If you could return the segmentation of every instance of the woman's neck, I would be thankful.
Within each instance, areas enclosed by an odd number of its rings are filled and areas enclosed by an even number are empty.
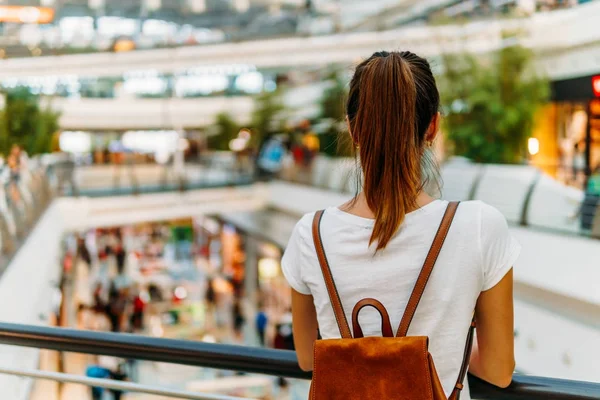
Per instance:
[[[365,196],[361,191],[356,198],[345,203],[339,207],[342,211],[364,218],[374,219],[375,215],[368,205]],[[414,209],[410,209],[406,211],[408,213],[420,208],[436,200],[424,192],[420,192],[416,200]]]

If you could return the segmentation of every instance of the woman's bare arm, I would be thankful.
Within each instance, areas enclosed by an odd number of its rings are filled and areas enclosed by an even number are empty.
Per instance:
[[[313,368],[313,351],[314,343],[317,338],[317,333],[318,327],[316,313],[312,296],[302,294],[292,289],[292,304],[293,326],[293,332],[294,342],[300,368],[305,371],[311,371]]]
[[[513,273],[512,268],[497,285],[490,289],[481,293],[478,299],[475,312],[477,327],[476,331],[477,335],[470,361],[469,371],[474,375],[488,382],[500,387],[507,387],[511,382],[515,366],[514,349],[513,293]]]

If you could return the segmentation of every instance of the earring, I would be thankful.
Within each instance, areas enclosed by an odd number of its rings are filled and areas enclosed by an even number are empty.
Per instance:
[[[426,142],[426,146],[428,147],[432,147],[433,145],[433,141],[431,140],[427,140]]]

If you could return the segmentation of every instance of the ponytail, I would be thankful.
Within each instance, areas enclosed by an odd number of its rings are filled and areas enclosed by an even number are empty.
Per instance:
[[[358,67],[352,82],[348,104],[348,115],[352,137],[358,149],[364,179],[363,192],[368,206],[375,215],[375,222],[369,245],[376,243],[376,251],[383,250],[395,234],[404,220],[407,213],[416,208],[416,199],[422,189],[421,174],[421,165],[425,129],[420,126],[423,115],[418,115],[420,103],[418,99],[420,87],[414,76],[410,61],[404,58],[413,53],[393,53],[377,53]],[[425,118],[429,123],[434,115]]]

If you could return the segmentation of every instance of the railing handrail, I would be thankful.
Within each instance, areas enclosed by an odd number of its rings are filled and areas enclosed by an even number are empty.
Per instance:
[[[164,388],[148,385],[103,378],[91,378],[78,375],[38,370],[29,370],[17,368],[0,366],[0,374],[5,374],[38,379],[54,381],[64,383],[71,383],[89,386],[122,391],[155,395],[166,396],[173,398],[195,400],[244,400],[244,398],[217,394],[209,394],[169,388]]]
[[[2,322],[0,326],[0,343],[10,345],[92,354],[106,355],[134,359],[178,364],[304,379],[309,379],[312,374],[299,370],[295,352],[280,350],[159,338],[138,335],[101,332],[16,324]],[[538,399],[589,400],[600,398],[600,383],[574,381],[521,375],[514,375],[512,384],[507,389],[500,389],[474,377],[469,377],[472,397],[480,399],[499,400]]]

